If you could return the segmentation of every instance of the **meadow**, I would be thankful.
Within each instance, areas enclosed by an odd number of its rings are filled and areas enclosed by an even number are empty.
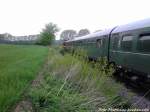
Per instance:
[[[28,45],[7,45],[1,44],[0,47],[0,112],[4,112],[17,102],[21,97],[20,97],[24,90],[28,87],[30,83],[36,76],[41,69],[46,59],[48,51],[48,49],[47,47]]]

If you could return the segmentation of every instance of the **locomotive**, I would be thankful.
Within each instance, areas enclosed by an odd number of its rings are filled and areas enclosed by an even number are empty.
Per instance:
[[[75,38],[71,40],[65,41],[64,44],[66,48],[81,48],[87,51],[88,57],[91,58],[95,59],[99,57],[107,57],[108,62],[116,66],[117,70],[118,70],[122,72],[128,72],[132,73],[132,75],[128,75],[129,77],[130,78],[140,82],[144,80],[149,86],[150,88],[150,19],[147,19],[135,22],[124,25],[122,25],[112,28],[102,31],[97,32],[83,36]]]

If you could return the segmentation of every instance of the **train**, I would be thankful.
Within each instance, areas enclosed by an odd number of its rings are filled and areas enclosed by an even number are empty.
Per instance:
[[[123,72],[127,72],[132,73],[132,75],[128,75],[128,77],[137,81],[141,82],[141,80],[144,80],[148,85],[150,88],[150,19],[146,19],[144,20],[138,21],[124,25],[117,26],[112,28],[101,31],[100,31],[83,36],[74,38],[74,39],[66,41],[64,43],[65,48],[81,48],[87,51],[88,57],[91,58],[96,59],[99,57],[107,57],[108,62],[114,65],[117,70]]]

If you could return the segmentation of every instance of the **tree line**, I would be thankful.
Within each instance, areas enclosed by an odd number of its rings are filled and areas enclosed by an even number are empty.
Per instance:
[[[46,24],[45,27],[40,34],[38,41],[37,39],[37,44],[42,45],[50,45],[54,42],[56,37],[56,33],[60,30],[56,24],[50,23],[48,24]],[[82,36],[89,34],[91,32],[87,29],[81,29],[78,33],[74,30],[70,29],[68,30],[64,30],[60,35],[60,39],[61,41],[65,41],[69,40]]]
[[[49,23],[45,25],[45,26],[40,33],[37,40],[36,39],[36,44],[41,45],[50,45],[54,42],[56,37],[56,33],[60,30],[56,24],[52,23]],[[60,40],[62,41],[66,41],[71,39],[78,38],[78,37],[86,35],[90,33],[91,32],[87,29],[82,29],[78,32],[74,30],[70,29],[66,30],[64,30],[60,35]],[[4,40],[6,34],[0,34],[0,40]],[[8,33],[7,35],[10,37],[11,35],[12,37],[12,35]]]
[[[61,33],[60,38],[61,40],[65,41],[70,40],[74,38],[75,38],[89,34],[91,32],[87,29],[81,29],[78,33],[74,30],[65,30]]]

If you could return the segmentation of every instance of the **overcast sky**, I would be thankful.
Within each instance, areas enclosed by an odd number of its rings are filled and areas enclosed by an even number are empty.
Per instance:
[[[87,28],[92,32],[96,30],[104,29],[118,25],[124,24],[146,18],[150,18],[150,0],[0,0],[0,33],[4,33],[7,32],[12,34],[13,35],[24,35],[35,34],[39,33],[46,23],[52,22],[56,24],[57,24],[60,29],[60,34],[63,30],[68,29],[73,29],[77,31],[81,30],[79,29]]]

